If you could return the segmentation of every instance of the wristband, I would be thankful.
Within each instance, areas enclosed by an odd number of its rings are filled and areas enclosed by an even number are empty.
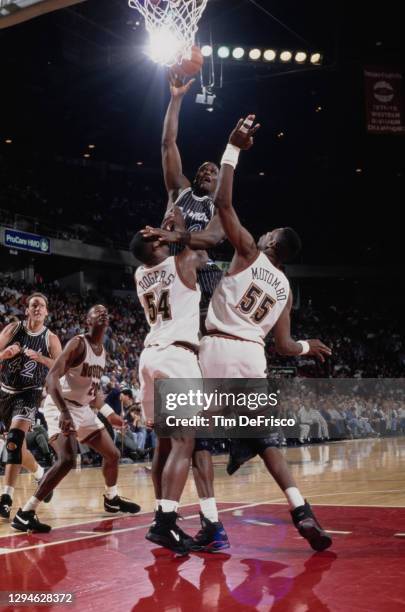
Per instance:
[[[106,419],[107,418],[112,414],[114,413],[114,411],[108,404],[104,404],[99,410],[99,413],[103,415]]]
[[[298,344],[300,344],[302,349],[299,355],[303,355],[308,354],[310,350],[310,346],[308,341],[304,340],[300,341],[297,341]]]
[[[228,143],[221,160],[221,165],[226,164],[230,165],[235,169],[237,165],[239,157],[240,152],[240,148],[230,143]]]

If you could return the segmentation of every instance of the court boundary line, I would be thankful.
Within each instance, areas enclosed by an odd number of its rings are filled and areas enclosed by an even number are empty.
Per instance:
[[[147,528],[150,524],[143,524],[116,530],[112,530],[100,533],[96,533],[89,535],[50,542],[42,542],[29,546],[17,548],[8,548],[4,547],[0,548],[0,557],[4,555],[27,551],[28,550],[47,548],[53,546],[66,544],[77,541],[106,537],[123,533]],[[226,512],[241,509],[262,505],[262,501],[257,503],[253,503],[222,510],[222,512]],[[200,514],[195,514],[193,515],[185,516],[184,519],[189,519],[198,518]],[[13,537],[13,533],[8,537]]]
[[[131,527],[122,528],[117,530],[113,530],[85,535],[81,537],[70,538],[51,542],[42,542],[30,546],[15,548],[0,547],[0,557],[9,554],[13,554],[30,550],[46,548],[59,545],[68,544],[72,542],[80,541],[105,537],[147,528],[150,524],[144,524]],[[220,513],[234,511],[264,505],[285,505],[275,501],[266,500],[262,501],[245,504],[219,510]],[[314,506],[318,505],[338,508],[341,507],[364,507],[371,508],[375,507],[387,509],[391,507],[403,510],[404,506],[380,506],[356,505],[318,504],[314,504]],[[198,518],[200,514],[194,514],[183,517],[187,520],[190,519]],[[54,529],[62,529],[81,525],[81,523],[62,527],[57,527]],[[15,535],[25,535],[25,532],[10,535],[1,537],[12,537]],[[153,511],[140,513],[136,516],[144,515],[153,513]],[[122,518],[134,518],[132,517],[121,516],[119,517],[110,517],[115,519]],[[185,507],[196,505],[195,503],[191,503],[184,506]],[[94,520],[85,524],[97,522]]]

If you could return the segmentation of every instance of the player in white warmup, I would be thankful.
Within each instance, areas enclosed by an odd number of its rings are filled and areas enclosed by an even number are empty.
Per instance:
[[[200,379],[201,375],[198,359],[200,317],[199,308],[201,293],[197,280],[197,271],[206,265],[207,255],[202,251],[193,251],[187,247],[178,255],[170,256],[169,247],[161,245],[157,238],[145,238],[145,230],[134,235],[130,248],[134,256],[144,264],[137,268],[135,275],[136,290],[151,329],[145,340],[139,366],[139,378],[141,386],[141,401],[147,417],[153,419],[154,385],[155,379],[175,378],[188,379]],[[188,476],[194,445],[194,439],[178,433],[169,438],[159,438],[157,448],[153,458],[152,473],[156,499],[155,520],[145,538],[180,554],[186,554],[196,543],[176,525],[178,504]],[[222,525],[218,520],[216,527],[218,532],[217,545],[222,548],[230,546]]]
[[[104,509],[108,513],[127,512],[133,514],[139,512],[140,506],[119,496],[117,490],[118,469],[120,454],[113,441],[91,406],[97,402],[103,403],[103,399],[99,392],[100,381],[105,368],[106,358],[103,342],[109,318],[107,309],[102,305],[96,305],[90,309],[87,315],[88,333],[76,336],[69,341],[49,371],[46,381],[49,394],[45,401],[45,415],[49,420],[50,436],[56,436],[57,461],[46,474],[36,492],[17,513],[12,522],[12,527],[20,531],[49,532],[51,527],[40,522],[35,513],[39,505],[76,464],[77,440],[86,443],[103,457],[103,474],[105,482]]]

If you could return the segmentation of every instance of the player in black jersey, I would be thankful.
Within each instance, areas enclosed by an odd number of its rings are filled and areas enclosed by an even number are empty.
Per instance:
[[[42,293],[33,293],[27,300],[26,321],[8,324],[0,334],[0,359],[3,363],[0,375],[0,418],[4,423],[8,432],[6,446],[8,452],[3,493],[0,499],[0,518],[9,519],[14,486],[22,465],[34,473],[37,480],[42,479],[43,469],[38,466],[26,446],[25,437],[35,418],[35,412],[42,400],[42,392],[48,371],[61,351],[60,340],[43,324],[48,314],[48,300]]]
[[[197,273],[197,278],[202,292],[201,313],[205,313],[212,295],[223,274],[213,260],[213,255],[210,250],[223,240],[225,236],[219,217],[216,213],[213,201],[220,169],[214,162],[206,161],[198,169],[192,183],[183,175],[182,162],[177,143],[179,116],[183,98],[192,85],[193,79],[182,85],[174,73],[170,73],[170,86],[171,98],[165,118],[162,137],[162,161],[165,183],[168,195],[168,206],[162,228],[180,230],[178,244],[171,244],[171,254],[175,254],[186,245],[198,250],[198,241],[203,237],[204,245],[209,257],[207,265]],[[201,510],[201,530],[197,536],[200,550],[218,550],[229,547],[229,542],[219,519],[214,490],[214,472],[211,454],[213,440],[197,439],[193,456],[193,473],[199,497]]]

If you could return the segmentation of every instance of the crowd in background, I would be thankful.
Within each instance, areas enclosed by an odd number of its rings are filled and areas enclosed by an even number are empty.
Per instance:
[[[34,290],[44,291],[49,300],[49,315],[47,323],[51,330],[56,333],[64,344],[76,334],[85,332],[86,312],[95,303],[103,302],[109,308],[110,320],[105,337],[105,347],[108,355],[106,370],[102,382],[107,401],[116,412],[123,415],[128,425],[126,432],[111,432],[125,459],[135,461],[150,457],[155,445],[153,427],[144,420],[139,402],[138,362],[147,327],[143,312],[135,296],[105,298],[91,294],[85,297],[64,292],[57,283],[45,284],[41,281],[35,286],[3,277],[0,290],[0,330],[11,321],[24,318],[26,297]],[[269,364],[278,376],[286,369],[304,377],[351,378],[396,378],[401,376],[405,362],[405,351],[400,337],[395,331],[395,322],[376,312],[364,312],[333,307],[319,310],[309,305],[293,313],[292,331],[295,338],[319,337],[332,348],[333,354],[326,364],[318,364],[309,358],[282,358],[276,355],[271,340],[266,348]],[[319,398],[305,406],[292,402],[288,409],[297,422],[295,432],[279,432],[279,444],[294,443],[304,444],[309,441],[405,433],[405,409],[400,402],[381,399],[355,401]],[[39,411],[29,444],[38,451],[45,463],[49,461],[52,450],[46,446],[46,426]],[[84,446],[81,450],[83,464],[93,463],[99,460]],[[218,451],[223,449],[222,441],[218,446]]]

